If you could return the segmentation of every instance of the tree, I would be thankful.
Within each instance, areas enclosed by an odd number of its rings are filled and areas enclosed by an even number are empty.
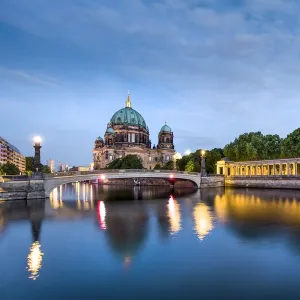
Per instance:
[[[161,165],[160,164],[156,164],[154,168],[154,170],[160,170],[161,169]]]
[[[281,150],[282,140],[278,135],[264,135],[260,132],[251,132],[249,133],[245,133],[241,135],[232,142],[228,144],[224,147],[224,153],[226,157],[233,161],[244,161],[255,160],[272,159],[276,159],[280,157]]]
[[[207,151],[206,150],[205,158],[206,166],[206,170],[208,174],[215,174],[216,172],[216,165],[217,161],[220,161],[224,156],[223,149],[218,148],[214,148],[214,149]]]
[[[51,171],[48,165],[43,165],[42,170],[43,173],[47,174],[51,173]]]
[[[19,175],[20,173],[20,172],[19,168],[15,165],[10,163],[6,163],[1,166],[1,170],[2,174],[11,175]]]
[[[185,167],[185,171],[188,172],[193,172],[194,170],[194,163],[192,159],[191,160],[190,159]]]
[[[279,135],[275,134],[276,135],[266,135],[265,134],[263,144],[264,142],[264,152],[263,159],[276,159],[280,158],[282,149],[281,149],[283,144],[283,140]]]
[[[106,168],[109,169],[143,169],[143,166],[141,158],[137,155],[128,155],[123,158],[119,158],[113,161],[109,164],[108,164]]]
[[[2,165],[0,163],[0,175],[3,175],[4,173]]]
[[[285,158],[289,158],[300,157],[300,128],[298,128],[288,135],[282,142],[281,157]]]
[[[161,168],[163,170],[173,170],[174,168],[174,162],[173,161],[169,161],[165,163]]]
[[[34,158],[32,157],[27,157],[25,158],[26,162],[26,171],[28,172],[32,171],[31,172],[35,170],[33,170],[34,168]]]

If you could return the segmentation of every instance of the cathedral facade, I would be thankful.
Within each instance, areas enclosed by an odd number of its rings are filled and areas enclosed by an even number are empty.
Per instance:
[[[175,153],[174,147],[173,134],[172,130],[167,124],[163,125],[158,135],[158,141],[157,146],[152,146],[149,133],[149,129],[144,119],[141,114],[132,108],[132,104],[130,99],[130,95],[127,97],[126,106],[115,113],[108,124],[103,138],[99,136],[96,140],[93,151],[94,169],[103,169],[114,160],[130,154],[137,155],[141,158],[144,168],[149,169],[153,169],[157,164],[162,165],[167,162],[172,161]]]

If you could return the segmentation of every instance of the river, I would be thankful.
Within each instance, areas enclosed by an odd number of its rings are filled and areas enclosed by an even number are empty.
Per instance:
[[[28,299],[32,300],[43,299],[207,299],[300,299],[300,192],[291,190],[225,189],[210,189],[202,190],[184,189],[172,191],[168,188],[152,187],[99,186],[80,183],[75,183],[62,186],[54,190],[50,199],[43,201],[16,201],[0,203],[0,300]]]

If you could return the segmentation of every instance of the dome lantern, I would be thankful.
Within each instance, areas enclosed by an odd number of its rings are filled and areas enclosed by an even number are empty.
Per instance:
[[[130,94],[128,90],[128,95],[126,103],[126,108],[132,108],[132,104],[130,98]]]

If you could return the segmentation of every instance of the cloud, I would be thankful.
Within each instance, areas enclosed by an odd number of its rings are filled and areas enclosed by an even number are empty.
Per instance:
[[[52,78],[45,76],[39,76],[35,75],[23,70],[11,69],[6,68],[4,67],[0,67],[0,76],[5,76],[6,78],[10,77],[14,79],[20,80],[36,84],[46,85],[55,86],[57,85],[57,81],[53,78]]]
[[[0,4],[0,20],[17,28],[24,34],[38,36],[38,42],[35,49],[46,64],[32,68],[16,64],[7,64],[0,59],[2,77],[9,78],[18,88],[21,81],[43,86],[42,100],[57,103],[68,112],[56,114],[52,111],[51,116],[78,128],[86,126],[86,130],[92,130],[93,134],[102,135],[111,114],[123,104],[122,91],[132,90],[134,104],[146,118],[152,134],[152,141],[156,142],[157,131],[166,118],[178,138],[177,148],[222,146],[244,131],[260,129],[285,133],[297,126],[296,112],[300,107],[297,102],[300,89],[300,59],[298,55],[300,26],[297,13],[300,9],[300,2],[289,0],[247,0],[243,1],[189,0],[130,0],[126,1],[94,0],[32,0],[28,2],[20,0],[2,0]],[[0,91],[2,98],[17,99],[12,88]],[[50,54],[39,53],[40,46],[46,41]],[[51,94],[48,87],[59,84],[65,87]],[[28,90],[25,98],[40,96]],[[57,48],[62,49],[55,55],[51,54]],[[52,124],[45,121],[50,129]],[[83,117],[75,118],[82,113]]]

